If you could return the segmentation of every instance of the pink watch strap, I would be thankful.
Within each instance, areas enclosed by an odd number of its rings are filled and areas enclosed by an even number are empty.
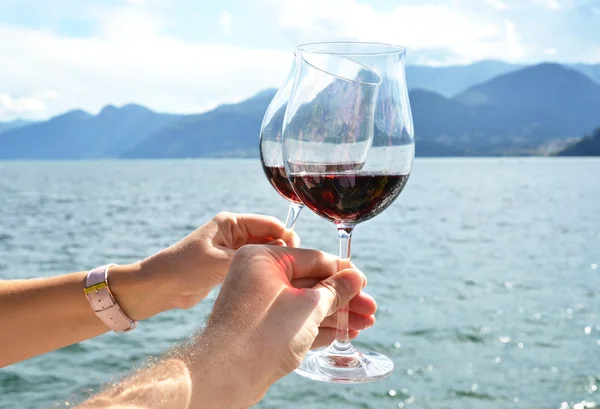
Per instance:
[[[92,308],[98,317],[112,330],[116,332],[128,332],[136,327],[137,322],[131,319],[123,312],[111,293],[108,285],[107,276],[109,267],[115,264],[110,264],[104,266],[98,267],[90,271],[86,278],[84,291]]]

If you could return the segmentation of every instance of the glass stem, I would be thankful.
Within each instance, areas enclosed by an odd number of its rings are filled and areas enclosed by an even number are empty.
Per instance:
[[[337,320],[336,337],[329,349],[332,352],[349,354],[355,350],[349,340],[348,327],[348,321],[349,309],[347,304],[338,310],[337,315]],[[339,263],[338,268],[340,271],[350,267],[351,245],[351,237],[354,226],[346,226],[338,225],[339,245]]]
[[[291,202],[289,208],[287,217],[285,225],[287,229],[292,230],[293,230],[300,212],[304,206],[305,205],[301,204]]]

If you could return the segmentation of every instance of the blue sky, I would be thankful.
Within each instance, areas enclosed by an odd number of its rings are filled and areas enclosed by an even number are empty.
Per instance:
[[[408,62],[428,65],[465,64],[484,59],[531,63],[545,61],[600,63],[600,0],[443,0],[429,1],[405,0],[248,0],[199,1],[184,0],[1,0],[0,5],[0,121],[19,117],[41,119],[78,107],[94,113],[109,102],[118,105],[136,101],[161,112],[201,112],[224,102],[239,101],[265,88],[278,86],[288,71],[294,46],[302,42],[346,39],[388,42],[408,47]]]

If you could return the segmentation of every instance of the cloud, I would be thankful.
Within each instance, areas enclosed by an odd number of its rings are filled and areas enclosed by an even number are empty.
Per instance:
[[[58,92],[51,90],[47,90],[28,96],[17,97],[6,93],[0,93],[0,118],[6,117],[10,118],[22,116],[27,116],[33,114],[44,114],[47,110],[46,101],[58,99]]]
[[[230,36],[232,33],[232,17],[230,12],[226,11],[222,11],[219,20],[219,24],[220,26],[223,30],[226,35]]]
[[[485,0],[489,5],[498,10],[505,10],[507,9],[507,5],[501,0]]]
[[[559,0],[531,0],[534,4],[547,9],[552,10],[560,10],[562,9],[561,4],[557,1]]]
[[[123,104],[136,101],[158,111],[190,113],[198,112],[221,103],[244,99],[264,89],[280,85],[291,65],[292,53],[273,50],[262,50],[226,44],[217,44],[187,41],[166,33],[164,21],[154,15],[124,7],[103,14],[96,28],[97,34],[91,37],[71,37],[48,31],[23,28],[0,24],[0,38],[11,38],[10,42],[0,42],[0,92],[7,95],[3,97],[3,115],[6,120],[12,113],[32,117],[47,117],[78,107],[93,113],[98,112],[106,103]],[[53,89],[61,96],[57,99],[26,99],[16,103],[11,95],[33,95],[34,90]]]
[[[571,63],[580,62],[600,63],[596,50],[600,47],[600,26],[591,4],[575,0],[486,0],[482,2],[455,0],[448,2],[428,2],[406,1],[401,5],[383,10],[361,0],[331,0],[324,2],[317,0],[306,0],[299,2],[272,0],[260,0],[279,32],[293,43],[344,40],[377,41],[402,45],[408,48],[407,61],[413,64],[438,65],[465,64],[486,59],[494,59],[518,63],[533,63],[548,59],[547,49],[554,48],[558,51],[552,57],[556,62]]]
[[[30,0],[0,1],[0,37],[12,40],[0,42],[0,93],[2,97],[0,120],[21,116],[41,118],[79,107],[95,114],[107,103],[120,104],[137,102],[159,111],[182,112],[199,112],[224,102],[238,101],[266,88],[280,85],[290,68],[292,46],[302,42],[346,39],[394,43],[408,47],[408,62],[430,65],[464,64],[485,59],[497,59],[522,63],[530,63],[550,59],[561,62],[600,63],[600,27],[597,23],[600,6],[591,3],[577,4],[576,0],[486,0],[482,2],[459,0],[432,3],[409,0],[383,10],[368,4],[368,0],[305,0],[301,2],[282,0],[259,0],[234,11],[244,16],[245,21],[236,22],[236,34],[251,29],[254,33],[243,38],[209,41],[205,38],[220,38],[222,34],[212,35],[209,27],[216,19],[225,34],[232,32],[232,17],[229,10],[213,9],[214,14],[206,12],[206,6],[198,4],[195,9],[163,0],[125,0],[114,2],[94,2],[90,0],[59,0],[48,5]],[[25,3],[40,25],[19,26],[9,24],[11,14]],[[56,98],[41,98],[39,90],[56,90]],[[196,17],[206,18],[200,25]],[[243,41],[242,45],[234,45],[232,41]],[[75,31],[69,31],[74,21]]]
[[[473,12],[441,4],[412,5],[398,6],[391,11],[380,12],[368,5],[358,3],[354,0],[332,0],[325,2],[318,0],[305,0],[301,2],[284,2],[272,0],[268,2],[276,17],[276,21],[281,31],[295,43],[310,41],[344,39],[368,41],[378,41],[406,46],[411,51],[444,50],[444,55],[436,60],[432,59],[430,55],[426,58],[429,63],[445,64],[454,63],[467,63],[476,60],[493,58],[511,61],[517,61],[523,58],[526,52],[525,46],[514,22],[508,19],[491,18],[484,14],[477,15]]]

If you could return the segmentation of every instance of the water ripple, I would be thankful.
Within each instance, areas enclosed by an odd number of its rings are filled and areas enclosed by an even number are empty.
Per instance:
[[[479,400],[487,400],[491,401],[500,400],[507,400],[505,399],[488,394],[471,390],[450,390],[448,393],[448,397],[453,398],[463,398]]]
[[[378,302],[377,325],[358,336],[356,347],[383,352],[392,358],[396,368],[392,376],[378,382],[350,387],[310,381],[293,374],[274,384],[257,408],[364,409],[473,407],[483,409],[518,407],[522,409],[565,408],[583,409],[597,401],[600,336],[600,281],[598,251],[600,244],[598,205],[600,198],[600,159],[416,159],[411,181],[399,199],[382,214],[357,228],[353,241],[353,259],[369,278],[367,290]],[[257,160],[199,160],[195,161],[114,161],[100,173],[95,162],[0,163],[0,278],[25,278],[58,274],[108,262],[134,262],[178,240],[222,210],[268,214],[285,219],[288,204],[268,184]],[[0,408],[36,409],[91,394],[103,384],[119,377],[202,328],[216,295],[216,290],[202,303],[190,310],[168,312],[141,323],[133,333],[103,336],[0,370]],[[304,210],[296,227],[304,246],[334,253],[338,252],[334,226]]]

